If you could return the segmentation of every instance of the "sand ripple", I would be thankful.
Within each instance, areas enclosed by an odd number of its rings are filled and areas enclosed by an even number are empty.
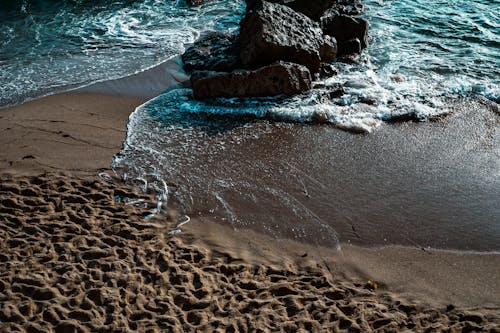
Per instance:
[[[318,268],[288,268],[251,264],[224,254],[188,244],[186,240],[167,234],[176,224],[161,217],[146,220],[149,209],[126,204],[117,198],[141,198],[151,201],[153,197],[118,184],[107,183],[99,179],[85,180],[62,176],[44,175],[37,177],[2,176],[0,189],[0,332],[7,332],[192,332],[196,331],[241,332],[324,332],[341,331],[352,332],[389,331],[477,331],[500,332],[499,317],[487,311],[470,312],[454,308],[436,309],[411,304],[386,293],[372,291],[348,281],[333,281],[326,272]]]

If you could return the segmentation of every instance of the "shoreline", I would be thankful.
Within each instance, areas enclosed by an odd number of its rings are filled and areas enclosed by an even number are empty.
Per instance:
[[[313,125],[256,120],[233,122],[234,126],[225,126],[225,117],[205,119],[204,115],[190,114],[187,123],[205,121],[209,130],[199,126],[186,126],[184,120],[178,121],[175,117],[164,119],[165,128],[160,135],[154,135],[158,123],[151,119],[146,106],[134,115],[133,136],[127,141],[129,154],[124,150],[117,167],[131,177],[150,172],[153,165],[158,177],[170,182],[175,190],[171,195],[172,203],[182,211],[191,215],[209,217],[237,228],[248,228],[281,238],[300,238],[306,243],[334,246],[337,240],[363,246],[398,245],[472,251],[499,251],[500,231],[494,221],[500,214],[497,199],[500,195],[500,179],[497,172],[499,166],[500,120],[490,105],[475,98],[463,98],[449,102],[451,114],[437,121],[386,123],[369,135],[357,135],[336,129],[328,125]],[[168,156],[150,155],[147,151],[169,151]]]
[[[496,264],[500,258],[500,252],[469,252],[435,249],[423,249],[395,245],[391,245],[380,248],[341,244],[341,248],[337,250],[287,239],[275,239],[267,235],[244,229],[237,230],[203,218],[195,218],[184,226],[185,234],[181,236],[184,240],[201,247],[224,253],[247,262],[271,265],[289,265],[301,267],[314,266],[320,267],[337,279],[363,284],[370,280],[378,282],[381,291],[393,292],[407,300],[426,303],[435,307],[446,307],[449,303],[465,308],[485,307],[500,308],[496,295],[500,289],[496,282],[500,269]]]
[[[129,117],[135,109],[146,102],[147,100],[110,94],[86,92],[69,92],[49,96],[14,107],[0,110],[0,119],[2,123],[0,130],[0,143],[6,148],[0,156],[0,171],[31,175],[43,172],[69,172],[78,175],[96,175],[101,171],[110,171],[110,164],[113,157],[122,147],[126,137]],[[406,245],[395,243],[360,243],[344,237],[340,240],[340,245],[345,246],[355,245],[365,248],[382,250],[386,247],[394,247],[468,254],[500,254],[500,250],[490,248],[485,250],[424,246],[412,243]],[[403,124],[388,124],[378,131],[386,131],[393,127],[426,126],[426,123]],[[359,136],[332,128],[333,134],[339,134],[341,138]],[[201,217],[210,219],[220,224],[226,223],[217,216],[202,214]],[[436,125],[432,125],[432,130],[442,127],[439,120]],[[35,143],[46,141],[47,145],[42,146]],[[323,131],[323,126],[317,125],[318,132]],[[285,235],[284,239],[294,239],[289,235]],[[115,87],[113,81],[107,87]],[[42,120],[39,114],[43,114],[46,118]],[[129,79],[125,79],[121,84],[126,84]],[[234,230],[241,227],[233,225]],[[254,229],[250,226],[242,229]],[[494,110],[486,111],[494,114]],[[368,140],[375,135],[370,134]],[[304,239],[305,244],[311,243]],[[196,211],[190,213],[196,215]],[[100,144],[106,142],[111,144]]]
[[[72,93],[52,96],[9,109],[0,110],[0,144],[8,148],[0,151],[0,210],[2,214],[0,233],[0,301],[2,305],[0,329],[37,329],[41,331],[54,329],[111,330],[146,330],[153,327],[183,331],[212,330],[231,327],[235,320],[248,329],[276,330],[276,323],[289,323],[291,330],[321,331],[350,329],[361,331],[398,329],[423,330],[427,328],[500,329],[500,305],[494,296],[500,293],[498,261],[500,254],[473,254],[394,247],[380,250],[343,245],[341,252],[286,240],[276,240],[250,230],[236,230],[218,223],[201,223],[197,217],[181,228],[182,232],[174,236],[169,235],[179,221],[172,210],[168,219],[161,215],[145,219],[154,205],[154,193],[144,194],[118,181],[106,182],[95,176],[102,171],[108,171],[112,156],[119,150],[124,140],[129,113],[143,100],[104,95]],[[122,200],[129,197],[146,199],[148,208],[125,204]],[[376,290],[366,289],[368,279],[379,284]],[[27,153],[36,158],[22,159]],[[25,127],[11,127],[15,122]]]
[[[190,80],[182,68],[180,54],[164,61],[148,68],[114,79],[105,79],[90,83],[84,84],[76,84],[64,87],[59,87],[56,91],[29,98],[15,104],[0,105],[0,110],[9,109],[50,97],[55,96],[76,93],[84,93],[101,95],[118,96],[126,98],[132,98],[144,100],[144,102],[157,96],[166,90],[177,85],[182,85]]]
[[[45,97],[15,107],[0,109],[0,143],[4,148],[0,154],[0,170],[30,174],[51,171],[73,172],[77,175],[82,174],[96,174],[98,170],[109,170],[112,157],[120,150],[126,135],[128,118],[136,107],[144,103],[143,99],[86,93],[65,93]]]

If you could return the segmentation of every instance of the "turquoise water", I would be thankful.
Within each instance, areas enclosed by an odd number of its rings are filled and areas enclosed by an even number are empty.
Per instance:
[[[0,10],[0,106],[19,103],[25,100],[95,82],[124,76],[144,70],[183,52],[185,45],[197,39],[203,31],[236,29],[244,9],[243,1],[214,1],[197,9],[189,8],[183,1],[138,0],[100,1],[25,0],[21,1],[3,1]],[[361,96],[378,99],[381,105],[398,103],[398,99],[411,99],[402,105],[429,112],[425,107],[438,108],[442,106],[431,97],[452,93],[461,94],[472,93],[479,94],[498,102],[499,98],[500,56],[500,1],[481,0],[477,1],[410,1],[368,0],[366,16],[371,22],[370,47],[357,65],[339,64],[344,74],[329,83],[348,83],[344,104],[356,103]],[[308,106],[320,103],[310,101],[299,107],[303,119],[309,113]],[[393,82],[395,73],[405,82]]]
[[[394,1],[381,0],[368,2],[370,9],[367,15],[371,23],[371,32],[372,46],[369,51],[369,58],[381,81],[389,81],[388,76],[395,73],[402,73],[411,83],[410,94],[428,94],[445,92],[468,93],[466,92],[478,93],[498,102],[500,97],[500,0],[483,0],[467,1],[463,0],[431,1]]]
[[[214,2],[203,7],[194,9],[189,7],[181,1],[145,0],[136,1],[128,0],[109,1],[63,0],[33,0],[13,1],[8,0],[0,2],[0,106],[16,104],[26,100],[96,82],[126,76],[147,69],[183,52],[185,45],[194,41],[206,30],[228,30],[237,28],[238,23],[244,9],[241,1]]]

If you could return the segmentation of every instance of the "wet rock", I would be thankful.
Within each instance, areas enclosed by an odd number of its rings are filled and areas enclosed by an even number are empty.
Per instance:
[[[338,75],[338,71],[336,67],[333,64],[329,63],[322,63],[320,69],[320,77],[326,78]]]
[[[390,77],[391,81],[398,83],[401,83],[406,81],[406,79],[404,75],[400,74],[392,74]]]
[[[327,62],[332,61],[336,54],[336,44],[335,40],[324,35],[318,24],[303,14],[297,12],[286,6],[256,0],[248,10],[246,15],[240,24],[241,60],[243,65],[249,67],[269,64],[275,61],[281,60],[293,62],[307,66],[311,72],[318,72],[322,61]]]
[[[184,70],[188,73],[195,71],[213,71],[230,72],[240,67],[239,50],[239,41],[236,35],[217,32],[213,32],[201,38],[190,47],[186,51],[182,56],[182,58],[184,65]]]
[[[358,38],[354,38],[346,41],[340,44],[340,49],[339,56],[346,55],[360,54],[362,50],[362,47],[361,42]]]
[[[332,15],[330,16],[324,16],[321,20],[321,25],[324,33],[333,37],[336,39],[338,46],[338,55],[345,55],[355,53],[359,53],[361,49],[366,48],[368,44],[368,31],[369,25],[368,21],[362,18],[356,18],[345,15]]]
[[[185,2],[191,6],[199,6],[209,1],[210,0],[185,0],[187,1]]]
[[[329,118],[327,114],[325,112],[321,111],[315,111],[312,116],[312,121],[316,123],[327,123],[329,122]]]
[[[228,73],[194,73],[191,78],[195,99],[202,99],[222,97],[251,97],[285,95],[291,95],[311,89],[311,76],[309,70],[304,66],[292,63],[282,62],[278,62],[255,70],[243,71]]]
[[[268,2],[286,5],[294,10],[303,14],[314,20],[318,21],[325,13],[335,13],[338,15],[342,14],[349,15],[358,15],[364,11],[364,7],[361,0],[290,0],[268,0]],[[256,0],[247,0],[247,7],[251,7],[256,4]]]
[[[366,10],[361,0],[336,0],[335,3],[328,10],[324,12],[322,16],[342,15],[355,16],[362,14]]]

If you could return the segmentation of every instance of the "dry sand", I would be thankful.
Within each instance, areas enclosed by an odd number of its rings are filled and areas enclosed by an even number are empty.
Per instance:
[[[163,216],[146,219],[155,201],[153,193],[141,193],[117,180],[105,181],[95,176],[98,172],[107,170],[112,156],[122,145],[128,113],[142,101],[94,94],[61,94],[0,111],[0,174],[0,332],[107,332],[262,331],[304,332],[437,331],[466,332],[475,331],[500,332],[500,275],[499,254],[479,254],[397,248],[371,249],[343,246],[341,252],[285,241],[277,241],[247,230],[235,230],[197,218],[182,227],[183,232],[174,236],[168,233],[176,227],[176,222]],[[144,199],[147,207],[125,204],[124,198]],[[370,278],[380,286],[374,291],[365,284]]]

